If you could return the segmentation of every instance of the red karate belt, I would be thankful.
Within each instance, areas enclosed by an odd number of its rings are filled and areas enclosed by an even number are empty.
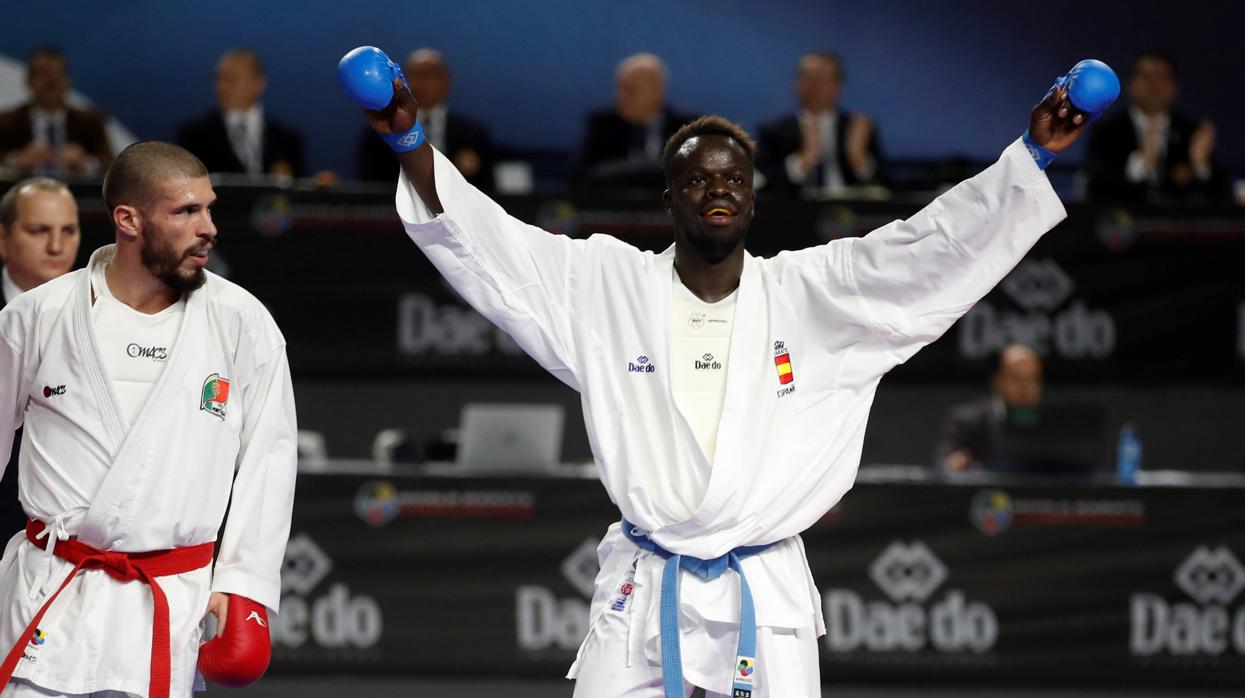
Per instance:
[[[100,551],[73,538],[55,543],[53,554],[76,565],[35,615],[0,666],[0,688],[7,685],[45,613],[63,590],[72,582],[79,571],[84,569],[103,570],[111,577],[122,582],[140,581],[150,586],[154,602],[154,614],[150,669],[149,698],[166,698],[169,694],[171,670],[169,631],[169,610],[166,596],[156,580],[157,577],[186,573],[208,566],[213,560],[214,542],[173,549],[136,553]],[[47,539],[37,538],[45,529],[45,523],[32,519],[27,522],[26,537],[38,547],[46,549]]]

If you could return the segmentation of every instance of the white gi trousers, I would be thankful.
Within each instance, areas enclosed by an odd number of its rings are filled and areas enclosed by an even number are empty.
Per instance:
[[[580,661],[573,698],[664,698],[662,666],[647,661],[628,667],[628,635],[632,614],[606,610],[591,632]],[[752,698],[816,698],[821,696],[817,638],[815,629],[790,629],[761,626],[757,628],[757,661],[763,668],[753,689]],[[730,648],[731,656],[717,657],[723,675],[729,677],[734,657],[735,639],[731,637],[719,644]],[[706,690],[706,698],[730,698],[730,695]],[[696,687],[687,682],[684,695],[690,696]],[[695,661],[695,657],[684,653],[684,662]],[[649,593],[649,589],[637,587],[636,593]],[[660,593],[660,589],[652,589],[651,593]]]

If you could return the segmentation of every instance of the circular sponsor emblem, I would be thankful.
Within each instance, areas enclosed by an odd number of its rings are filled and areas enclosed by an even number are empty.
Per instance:
[[[396,487],[388,481],[371,481],[363,484],[358,491],[355,498],[354,509],[357,516],[370,525],[380,527],[397,518],[400,513],[400,504]]]
[[[621,590],[622,595],[627,596],[632,595],[634,588],[632,583],[624,583],[621,587],[620,592]]]
[[[127,347],[127,355],[132,358],[138,357],[140,352],[140,347],[135,343],[130,343]]]
[[[536,217],[536,225],[541,228],[551,233],[572,236],[577,232],[577,213],[575,208],[570,202],[563,200],[558,200],[544,203],[538,210]]]
[[[692,313],[689,317],[689,325],[694,329],[699,329],[704,326],[706,317],[704,313]]]
[[[265,237],[276,237],[283,234],[294,226],[294,216],[289,198],[279,194],[259,197],[255,200],[250,217],[252,228]]]
[[[1100,214],[1097,224],[1096,237],[1103,246],[1112,251],[1119,252],[1131,246],[1137,239],[1136,223],[1133,217],[1128,211],[1121,209],[1111,209]]]
[[[49,398],[53,395],[53,390],[49,386],[45,386],[43,390],[43,394],[45,398]]]
[[[858,219],[854,210],[847,206],[833,205],[825,207],[821,210],[814,224],[815,233],[821,241],[830,241],[855,236],[859,225]]]
[[[1006,492],[999,490],[984,490],[975,494],[970,505],[970,519],[979,530],[988,535],[996,535],[1007,529],[1013,522],[1013,511],[1011,498]]]

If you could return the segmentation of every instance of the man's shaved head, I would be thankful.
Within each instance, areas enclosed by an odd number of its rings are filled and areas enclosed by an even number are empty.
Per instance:
[[[120,205],[129,205],[141,209],[149,208],[155,198],[159,196],[164,182],[179,179],[192,179],[209,176],[208,170],[199,159],[188,151],[176,145],[158,141],[141,141],[131,145],[122,151],[112,163],[105,175],[103,183],[103,194],[105,202],[110,212]]]

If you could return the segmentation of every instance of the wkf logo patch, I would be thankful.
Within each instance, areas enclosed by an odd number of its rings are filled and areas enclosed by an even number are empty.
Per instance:
[[[738,656],[733,681],[732,698],[751,698],[755,682],[756,660],[752,657]]]
[[[205,381],[202,390],[200,409],[223,419],[227,416],[225,412],[230,390],[230,381],[213,372]]]

